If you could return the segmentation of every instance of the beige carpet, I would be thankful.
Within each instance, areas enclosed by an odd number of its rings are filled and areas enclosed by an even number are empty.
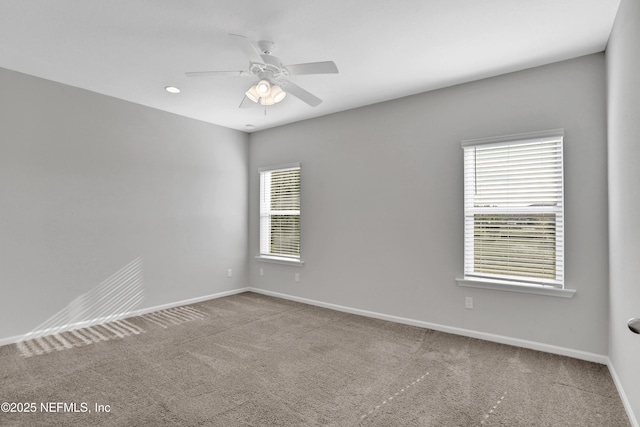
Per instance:
[[[607,367],[597,364],[328,310],[252,293],[245,293],[89,329],[69,332],[43,340],[0,347],[0,402],[14,402],[10,409],[34,412],[0,412],[1,426],[456,426],[630,426]]]

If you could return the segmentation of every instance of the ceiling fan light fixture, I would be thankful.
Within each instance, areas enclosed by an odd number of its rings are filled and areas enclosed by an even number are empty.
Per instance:
[[[270,95],[269,94],[271,90],[271,84],[266,80],[260,80],[256,86],[256,90],[258,94],[262,97],[266,97]]]
[[[273,105],[282,101],[287,95],[285,91],[278,85],[271,85],[267,80],[262,80],[255,85],[252,85],[245,93],[246,97],[256,103],[267,106]],[[265,92],[265,86],[267,89]]]
[[[246,96],[252,101],[256,103],[258,103],[261,97],[260,96],[257,91],[256,85],[252,85],[245,93]]]
[[[260,98],[259,103],[264,106],[269,106],[274,105],[274,102],[272,98],[270,97],[266,97],[268,98]]]
[[[272,98],[274,103],[278,103],[280,102],[286,97],[287,93],[283,90],[282,90],[280,86],[274,85],[271,89],[270,98]]]

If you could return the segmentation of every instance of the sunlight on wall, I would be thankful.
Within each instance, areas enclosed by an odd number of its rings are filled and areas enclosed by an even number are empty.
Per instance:
[[[25,335],[21,341],[16,344],[24,356],[29,356],[86,345],[97,342],[134,335],[144,332],[141,328],[125,320],[119,320],[125,317],[142,302],[144,296],[143,281],[142,259],[138,257],[87,293],[81,295],[72,301],[63,309]]]

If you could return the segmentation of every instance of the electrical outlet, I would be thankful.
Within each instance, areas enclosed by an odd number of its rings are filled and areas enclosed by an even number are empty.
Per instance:
[[[227,270],[227,277],[230,278],[232,277],[232,269],[230,268],[228,269]]]
[[[473,309],[473,298],[471,297],[465,297],[465,308],[468,309]]]
[[[264,276],[264,272],[263,268],[260,268],[259,271],[260,276]]]
[[[294,276],[294,278],[295,282],[299,282],[300,281],[300,277],[299,273],[295,273]]]

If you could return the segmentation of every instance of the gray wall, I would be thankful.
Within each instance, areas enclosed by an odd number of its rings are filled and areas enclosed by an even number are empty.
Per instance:
[[[0,339],[26,333],[66,307],[71,301],[95,288],[107,278],[138,257],[142,259],[145,298],[140,309],[202,296],[247,286],[247,247],[248,135],[75,88],[0,69],[0,271]],[[230,280],[226,276],[227,268],[233,268],[234,275]]]
[[[640,317],[640,222],[638,218],[640,211],[640,2],[636,0],[622,0],[607,50],[609,174],[610,264],[610,359],[621,382],[636,418],[640,416],[640,336],[632,334],[626,327],[626,322],[633,317]]]
[[[552,345],[602,355],[607,355],[608,275],[606,112],[605,62],[603,53],[361,108],[251,134],[250,146],[249,251],[252,256],[258,252],[258,167],[300,161],[302,166],[302,256],[306,264],[302,268],[262,263],[250,259],[250,285],[266,290],[359,309]],[[463,169],[460,140],[550,129],[565,128],[566,266],[567,287],[578,290],[574,299],[568,299],[458,287],[454,279],[463,275]],[[475,309],[464,310],[464,296],[474,297]],[[294,272],[300,273],[300,283],[294,282]]]
[[[603,355],[607,354],[608,297],[605,64],[603,53],[379,104],[252,134],[241,133],[10,71],[0,69],[0,127],[1,261],[0,338],[26,333],[137,257],[143,259],[145,295],[144,308],[247,286],[417,320],[547,344]],[[460,140],[565,127],[567,253],[567,286],[579,291],[573,300],[458,287],[453,278],[462,276],[462,159]],[[258,167],[298,161],[302,163],[303,219],[303,257],[306,265],[302,268],[260,263],[252,259],[258,248]],[[475,310],[464,310],[464,296],[474,296]],[[234,277],[226,279],[226,268],[234,269]],[[300,283],[294,282],[294,272],[300,273]]]

